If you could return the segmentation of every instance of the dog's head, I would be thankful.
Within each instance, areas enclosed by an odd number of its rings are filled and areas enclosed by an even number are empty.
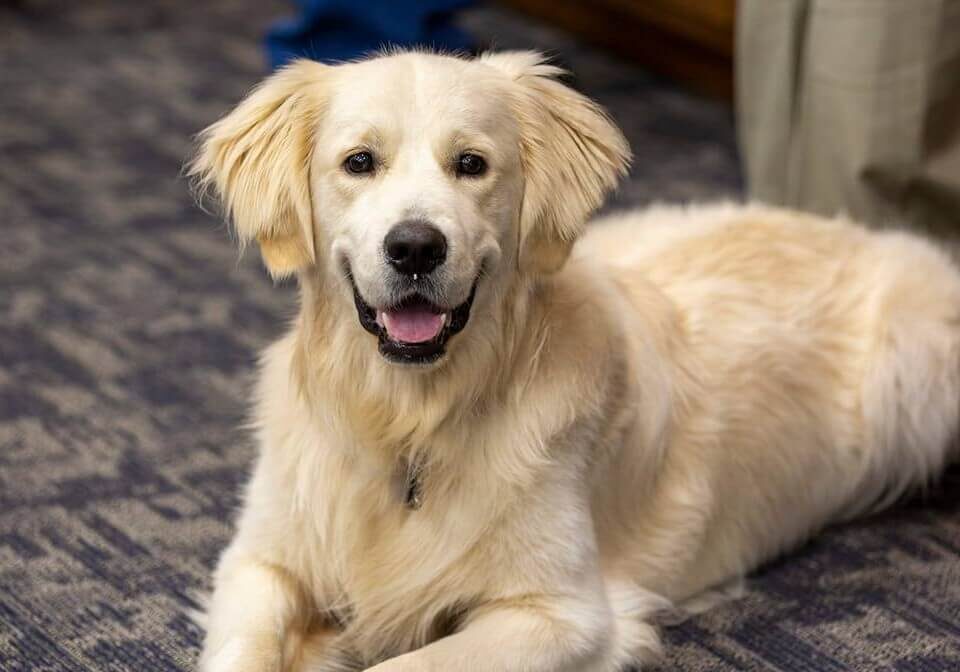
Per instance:
[[[322,283],[326,301],[350,305],[382,356],[393,362],[427,364],[441,361],[452,338],[479,319],[474,300],[499,294],[519,278],[551,273],[561,268],[586,220],[625,170],[630,153],[622,134],[593,102],[555,80],[559,71],[533,52],[510,52],[483,56],[474,60],[420,53],[401,53],[335,66],[300,60],[270,77],[228,115],[205,130],[191,172],[202,186],[215,188],[242,242],[257,240],[266,266],[274,276],[298,275]]]

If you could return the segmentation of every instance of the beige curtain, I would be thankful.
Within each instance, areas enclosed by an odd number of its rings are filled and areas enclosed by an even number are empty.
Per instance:
[[[826,214],[845,212],[874,226],[905,225],[960,240],[960,0],[739,0],[736,50],[738,127],[750,198]]]

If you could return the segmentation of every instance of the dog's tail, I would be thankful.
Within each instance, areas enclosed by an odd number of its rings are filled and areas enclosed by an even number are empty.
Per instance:
[[[958,457],[958,425],[960,421],[960,274],[946,256],[924,241],[900,234],[890,234],[890,241],[899,251],[896,258],[888,258],[888,267],[878,269],[879,282],[870,311],[880,327],[872,352],[868,354],[866,375],[861,397],[863,415],[867,432],[863,474],[857,485],[850,515],[870,512],[888,506],[906,494],[925,489],[941,475],[946,465]],[[915,248],[905,255],[904,245]]]

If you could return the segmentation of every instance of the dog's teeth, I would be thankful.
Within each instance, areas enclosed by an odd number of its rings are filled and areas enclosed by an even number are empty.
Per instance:
[[[441,317],[441,326],[445,326],[448,321],[449,317],[449,313],[443,313]]]
[[[378,310],[376,313],[376,323],[381,327],[385,326],[384,325],[383,311]]]

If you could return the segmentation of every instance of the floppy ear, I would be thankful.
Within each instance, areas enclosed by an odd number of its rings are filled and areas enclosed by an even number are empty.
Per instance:
[[[212,187],[232,223],[242,246],[255,239],[259,242],[264,263],[273,277],[284,277],[308,266],[315,261],[309,169],[314,137],[323,105],[323,82],[329,67],[312,61],[299,60],[270,76],[232,111],[200,133],[198,153],[187,169],[201,195]]]
[[[514,109],[520,126],[521,158],[525,179],[523,204],[521,214],[520,267],[535,273],[548,273],[558,270],[568,258],[573,243],[583,230],[587,219],[627,171],[631,157],[628,142],[601,107],[589,99],[556,80],[563,70],[545,63],[542,55],[535,52],[504,52],[482,56],[481,60],[507,74],[515,83]]]

